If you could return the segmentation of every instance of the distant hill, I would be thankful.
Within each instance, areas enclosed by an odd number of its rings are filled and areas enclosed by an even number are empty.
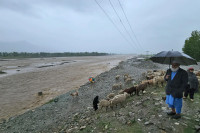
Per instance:
[[[0,41],[0,52],[40,52],[41,50],[42,49],[38,46],[36,46],[26,41],[22,41],[10,42],[6,42]]]

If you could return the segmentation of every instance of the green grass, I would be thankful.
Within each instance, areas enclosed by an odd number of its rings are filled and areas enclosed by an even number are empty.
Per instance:
[[[116,127],[120,127],[117,131],[117,133],[143,133],[142,129],[143,128],[139,125],[140,124],[135,121],[133,121],[129,127],[129,125],[117,126],[117,125],[116,123]]]
[[[185,128],[184,127],[183,133],[195,133],[195,130],[193,128],[189,127]]]
[[[200,92],[196,93],[194,95],[194,99],[196,99],[200,100]],[[200,91],[200,89],[198,90]]]
[[[47,102],[44,104],[48,104],[54,102],[54,99],[52,99]]]
[[[191,114],[190,116],[186,116],[193,119],[190,120],[189,120],[187,124],[188,126],[184,128],[183,127],[183,132],[186,133],[195,133],[194,126],[194,125],[198,125],[194,123],[196,123],[194,118],[192,118],[192,116]]]

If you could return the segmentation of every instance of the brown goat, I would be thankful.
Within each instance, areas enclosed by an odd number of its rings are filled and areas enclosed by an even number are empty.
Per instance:
[[[143,92],[146,88],[148,84],[148,82],[145,83],[141,84],[139,84],[136,88],[136,93],[139,97],[139,93],[141,89],[143,94]]]
[[[136,87],[134,86],[129,88],[128,88],[123,91],[124,92],[125,92],[131,95],[132,95],[134,91],[136,95]]]

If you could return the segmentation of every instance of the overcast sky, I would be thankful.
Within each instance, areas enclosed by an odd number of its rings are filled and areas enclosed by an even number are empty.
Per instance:
[[[108,0],[96,0],[106,12],[108,16],[104,13],[94,0],[0,0],[0,52],[6,51],[43,52],[94,52],[121,53],[146,53],[146,51],[151,51],[148,53],[156,53],[165,50],[174,50],[181,51],[186,38],[190,37],[192,31],[196,30],[200,30],[200,0],[118,0],[110,0],[119,16],[122,23],[120,21]],[[120,6],[119,1],[120,1],[133,30],[133,33]]]

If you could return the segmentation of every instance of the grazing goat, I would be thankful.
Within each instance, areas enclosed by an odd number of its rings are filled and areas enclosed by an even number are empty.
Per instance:
[[[113,98],[115,95],[115,93],[111,93],[107,95],[107,99],[109,100]]]
[[[154,78],[150,80],[147,80],[149,85],[156,85],[156,82]]]
[[[119,104],[120,103],[122,107],[122,103],[127,99],[125,98],[129,95],[125,92],[124,94],[120,94],[115,96],[114,98],[110,100],[110,106],[113,110],[113,106],[116,105],[117,108],[117,104]]]
[[[134,86],[129,88],[128,88],[123,91],[124,92],[128,93],[129,95],[130,93],[130,97],[133,93],[134,91],[136,95],[136,87]]]
[[[123,94],[124,92],[123,91],[125,90],[121,89],[123,90],[119,90],[118,94]]]
[[[165,76],[158,76],[154,77],[155,80],[157,85],[159,85],[163,86],[164,82],[165,82],[164,77]]]
[[[108,100],[103,99],[99,102],[98,106],[101,110],[103,107],[106,107],[106,112],[107,110],[107,109],[110,105],[110,101]]]
[[[195,71],[194,74],[195,72],[196,76],[200,76],[200,71]]]
[[[124,81],[128,78],[130,77],[129,74],[124,74]]]
[[[122,87],[122,83],[118,83],[120,84],[113,84],[112,89],[112,90],[121,89]]]
[[[153,79],[155,76],[152,74],[150,74],[146,76],[146,79],[149,80]]]
[[[117,80],[119,80],[120,76],[121,75],[118,75],[114,78]]]
[[[132,83],[132,82],[134,79],[130,77],[129,77],[125,80],[125,83],[129,84],[127,83]]]
[[[136,88],[136,92],[139,97],[139,93],[141,89],[143,94],[143,92],[146,88],[148,84],[149,83],[142,83],[144,84],[139,84]]]
[[[96,96],[93,101],[93,107],[95,111],[99,108],[98,107],[99,99],[98,98],[100,97]]]

